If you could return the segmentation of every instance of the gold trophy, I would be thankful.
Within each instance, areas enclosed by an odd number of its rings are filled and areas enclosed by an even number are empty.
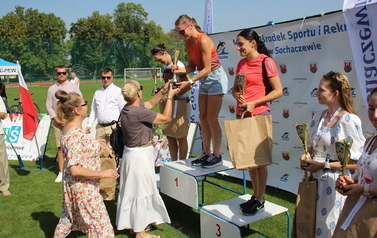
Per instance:
[[[157,83],[157,70],[158,69],[155,68],[151,69],[152,78],[154,81],[154,88],[152,90],[152,96],[153,96],[158,92]]]
[[[350,149],[352,145],[353,141],[354,140],[350,137],[347,137],[347,138],[341,141],[335,141],[336,154],[341,165],[341,176],[345,176],[347,168],[346,167],[350,159]],[[336,189],[339,193],[343,194],[347,191],[338,187],[336,187]]]
[[[305,160],[311,160],[311,158],[308,152],[308,143],[309,133],[308,128],[306,123],[302,123],[300,124],[295,124],[296,131],[299,138],[302,144],[304,151],[305,156]],[[303,161],[301,165],[304,167],[307,166],[307,163],[304,162]]]
[[[176,65],[177,65],[177,64],[181,50],[177,49],[174,49],[173,52],[173,64]],[[176,75],[174,72],[172,80],[173,85],[175,85],[176,82],[177,84],[178,80]]]
[[[246,85],[246,75],[244,74],[240,74],[242,75],[237,75],[235,78],[236,81],[239,88],[239,93],[242,95],[244,95],[244,89]],[[246,109],[246,107],[244,106],[240,106],[239,108],[240,112],[244,112]]]

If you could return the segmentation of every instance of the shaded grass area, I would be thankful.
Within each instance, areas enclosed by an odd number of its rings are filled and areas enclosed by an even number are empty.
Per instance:
[[[5,197],[0,196],[0,237],[14,238],[23,237],[53,237],[53,233],[61,213],[62,191],[61,183],[54,183],[57,173],[57,164],[55,160],[56,149],[52,131],[50,129],[46,152],[44,158],[45,169],[40,171],[38,162],[24,161],[26,169],[19,171],[17,161],[9,161],[10,167],[11,185],[10,190],[13,196]],[[200,214],[198,210],[189,207],[169,197],[162,194],[171,219],[171,224],[163,224],[152,227],[151,233],[165,237],[170,237],[174,238],[187,237],[200,238]],[[243,230],[244,237],[261,237],[256,232],[268,237],[286,237],[286,214],[281,214],[252,224]],[[296,195],[274,188],[268,187],[265,198],[269,201],[288,208],[290,213],[293,217]],[[211,204],[238,196],[234,193],[206,183],[204,199],[206,204]],[[221,175],[208,176],[208,180],[241,192],[243,180]],[[33,98],[40,108],[42,112],[46,112],[45,103],[48,86],[33,86],[28,88],[34,94]],[[81,84],[80,88],[85,99],[91,102],[95,90],[102,86],[100,82],[91,84]],[[112,222],[115,228],[116,206],[116,200],[105,202]],[[140,82],[144,88],[144,101],[150,97],[154,82],[150,80],[144,80]],[[9,105],[13,105],[12,98],[18,97],[18,88],[7,88]],[[115,231],[117,237],[135,237],[127,231]],[[75,231],[67,237],[87,237],[83,233]],[[247,193],[252,194],[251,183],[247,183]],[[121,86],[124,82],[116,82],[116,85]],[[199,194],[201,190],[201,185],[199,181]]]

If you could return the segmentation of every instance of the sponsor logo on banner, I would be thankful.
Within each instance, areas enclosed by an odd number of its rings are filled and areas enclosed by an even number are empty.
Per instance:
[[[289,118],[290,114],[289,113],[289,109],[285,108],[283,108],[283,113],[282,114],[284,118]]]
[[[311,62],[309,63],[310,67],[310,72],[315,73],[317,72],[317,62]]]
[[[280,72],[283,74],[285,74],[287,71],[286,64],[279,64],[280,68]]]
[[[356,90],[353,86],[351,89],[351,95],[354,99],[357,95],[356,92]]]
[[[233,114],[234,112],[235,114],[235,110],[234,106],[229,106],[229,112]]]
[[[285,132],[282,136],[282,138],[281,136],[282,140],[289,141],[290,140],[289,136],[289,132]]]
[[[228,67],[228,73],[232,76],[233,76],[235,72],[234,71],[234,67]]]
[[[288,175],[287,173],[285,174],[280,177],[280,181],[284,182],[288,182],[289,173]]]
[[[290,94],[288,88],[289,87],[284,87],[283,90],[283,96],[289,96]]]
[[[226,50],[226,46],[225,48],[226,43],[222,41],[221,40],[217,46],[217,54],[218,54],[220,59],[224,59],[228,58],[228,54],[229,54]]]
[[[290,155],[289,152],[283,151],[282,152],[282,158],[285,160],[289,160],[290,159]]]
[[[344,63],[344,71],[348,73],[351,72],[352,68],[352,61],[350,60],[345,60]]]
[[[5,142],[16,143],[18,143],[21,133],[22,126],[12,126],[9,128],[4,128],[5,133],[9,136],[5,137]]]

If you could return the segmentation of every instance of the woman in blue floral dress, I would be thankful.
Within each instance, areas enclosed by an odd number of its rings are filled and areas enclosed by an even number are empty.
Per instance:
[[[304,161],[305,155],[301,156],[301,165],[306,162],[307,166],[302,166],[302,169],[312,173],[314,177],[318,179],[315,237],[331,237],[336,226],[337,221],[345,200],[343,196],[335,190],[335,183],[340,173],[341,166],[336,154],[335,145],[336,140],[340,141],[350,137],[354,140],[350,150],[351,158],[347,166],[348,171],[356,168],[356,163],[362,152],[365,139],[362,133],[361,122],[360,118],[356,114],[351,95],[351,88],[348,80],[346,76],[338,72],[331,71],[323,76],[319,83],[317,94],[319,104],[327,106],[326,110],[320,110],[316,112],[310,126],[310,135],[309,142],[311,146],[308,151],[312,161]]]

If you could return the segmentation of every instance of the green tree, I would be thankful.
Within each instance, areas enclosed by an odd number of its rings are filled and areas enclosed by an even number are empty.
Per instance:
[[[54,66],[58,64],[65,64],[67,54],[64,39],[67,33],[64,21],[60,18],[52,14],[41,13],[34,9],[16,6],[14,12],[11,12],[0,18],[0,57],[13,62],[19,60],[22,65],[24,74],[25,73],[49,76]]]
[[[105,61],[113,43],[114,37],[114,24],[112,21],[112,16],[108,14],[102,15],[97,11],[87,18],[80,18],[76,23],[72,23],[69,31],[71,40],[71,58],[72,65],[75,67],[83,67],[87,69],[91,72],[93,72],[93,77],[95,78],[101,68],[104,67]]]

